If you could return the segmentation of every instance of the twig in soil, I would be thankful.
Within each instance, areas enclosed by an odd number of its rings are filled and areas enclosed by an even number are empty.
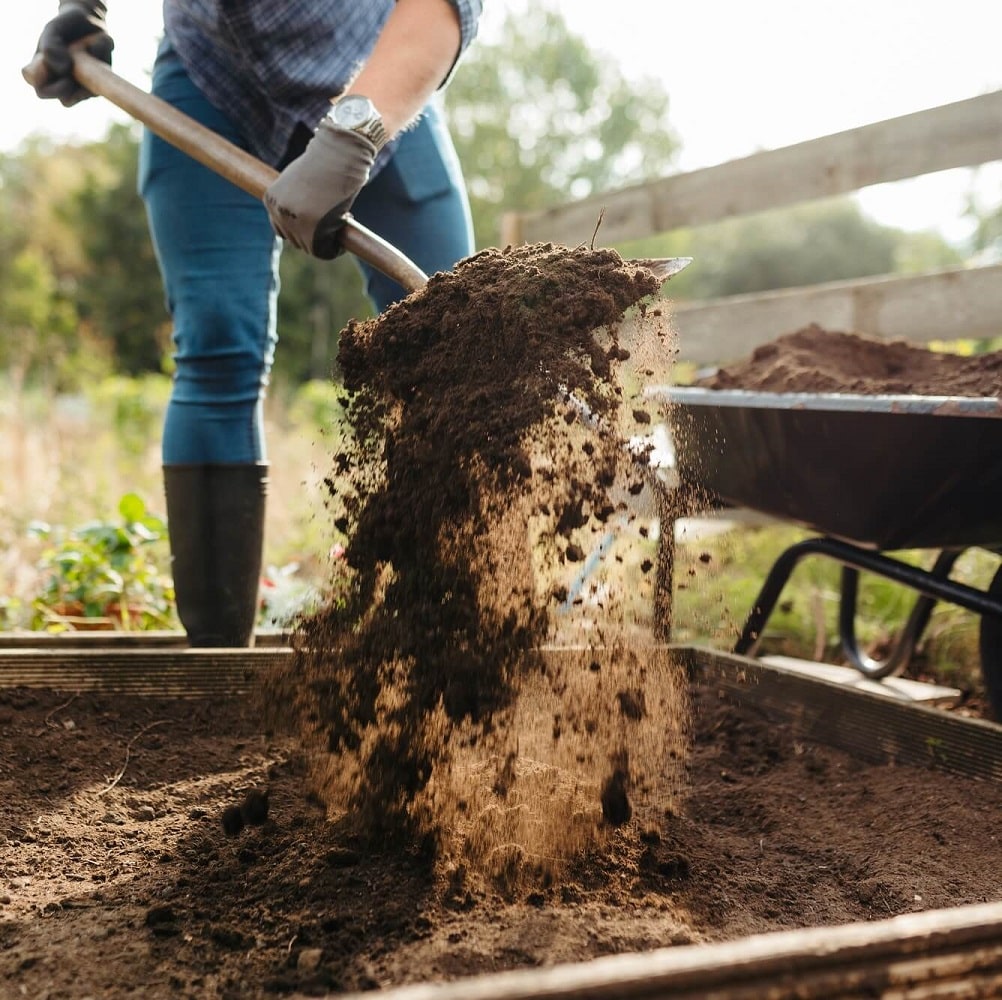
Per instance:
[[[590,245],[590,249],[594,250],[595,239],[596,239],[599,230],[604,219],[605,209],[604,207],[600,211],[593,234]]]
[[[50,720],[59,712],[66,708],[74,702],[78,696],[78,694],[73,694],[67,701],[51,710],[45,717],[44,721],[46,725],[55,728],[59,728]]]
[[[165,724],[172,720],[158,720],[149,724],[144,727],[130,739],[126,746],[125,757],[122,767],[116,775],[106,787],[96,793],[97,798],[103,796],[117,785],[123,777],[128,765],[130,758],[131,749],[135,742],[153,728]]]

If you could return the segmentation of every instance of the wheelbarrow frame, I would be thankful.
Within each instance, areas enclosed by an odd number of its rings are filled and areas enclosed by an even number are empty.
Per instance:
[[[816,530],[819,534],[791,545],[775,560],[749,612],[733,651],[752,656],[791,573],[804,558],[817,555],[840,563],[839,639],[845,659],[866,677],[876,680],[900,673],[909,662],[938,600],[954,604],[980,616],[980,664],[992,709],[1002,719],[1002,566],[986,592],[950,579],[949,574],[962,552],[974,547],[1002,553],[1002,403],[994,398],[759,393],[663,387],[647,391],[664,404],[672,430],[678,495],[702,508],[744,507]],[[916,591],[919,596],[889,655],[878,662],[860,650],[855,628],[860,573],[875,574]],[[906,549],[939,549],[931,570],[916,567],[886,553]],[[904,478],[911,495],[894,497],[895,475]],[[662,507],[671,520],[674,505],[667,501]]]

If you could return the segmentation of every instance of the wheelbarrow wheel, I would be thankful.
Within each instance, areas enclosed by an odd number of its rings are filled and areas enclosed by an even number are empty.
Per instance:
[[[1002,721],[1002,616],[982,615],[980,627],[980,656],[982,673],[988,698],[996,719]],[[993,599],[1002,602],[1002,567],[1000,567],[993,579],[987,593]]]

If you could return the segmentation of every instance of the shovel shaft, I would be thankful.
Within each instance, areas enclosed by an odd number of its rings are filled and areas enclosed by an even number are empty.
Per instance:
[[[77,47],[72,51],[75,77],[90,93],[103,97],[149,128],[152,132],[256,198],[260,199],[279,172],[189,117],[159,98],[138,88],[117,75],[107,64]],[[341,241],[344,248],[397,282],[409,292],[426,285],[427,276],[403,253],[349,216],[346,216]],[[37,55],[22,71],[23,78],[33,86],[44,81],[45,67],[41,56]]]

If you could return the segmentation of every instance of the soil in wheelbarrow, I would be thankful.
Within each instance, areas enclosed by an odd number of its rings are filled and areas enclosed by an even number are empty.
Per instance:
[[[927,770],[869,765],[798,739],[798,733],[697,684],[692,693],[691,745],[685,794],[653,831],[626,823],[576,858],[552,884],[504,894],[459,865],[440,867],[414,846],[376,848],[335,820],[308,787],[308,763],[297,740],[263,733],[255,705],[235,699],[206,703],[15,690],[0,692],[0,997],[250,998],[302,994],[313,996],[588,959],[608,954],[725,940],[765,931],[836,924],[1002,898],[999,786]]]
[[[757,347],[749,357],[727,364],[698,383],[705,388],[775,392],[852,393],[867,395],[897,394],[935,396],[998,397],[1002,389],[1002,350],[971,356],[933,350],[902,340],[883,340],[858,332],[831,331],[813,324]]]
[[[973,355],[960,355],[901,340],[884,340],[859,332],[832,331],[813,324],[763,344],[746,357],[727,364],[698,382],[701,387],[717,390],[744,390],[774,393],[850,393],[864,395],[901,395],[979,397],[998,398],[1002,392],[1002,350]],[[974,684],[960,684],[967,689],[955,709],[959,713],[992,718],[976,663],[968,669]],[[917,679],[938,681],[951,685],[958,682],[956,674],[940,679],[925,668],[919,655],[909,667],[909,675]],[[868,652],[881,658],[891,650],[878,648]]]

